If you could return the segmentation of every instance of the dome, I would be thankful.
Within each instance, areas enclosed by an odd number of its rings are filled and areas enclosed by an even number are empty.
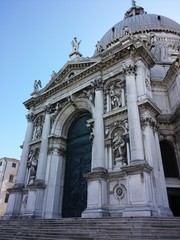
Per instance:
[[[143,11],[143,8],[137,6],[134,8],[132,8],[126,12],[125,17],[123,20],[113,26],[102,38],[99,42],[103,49],[106,49],[107,45],[115,39],[123,37],[125,34],[125,28],[128,29],[129,33],[133,34],[138,33],[156,31],[164,31],[177,34],[180,35],[180,24],[166,17],[160,15],[154,14],[148,14]],[[141,13],[137,12],[133,15],[131,10],[135,10],[134,9],[137,11],[141,10]]]

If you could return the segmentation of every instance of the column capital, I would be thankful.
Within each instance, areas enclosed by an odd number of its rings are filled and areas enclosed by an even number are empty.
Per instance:
[[[48,114],[50,114],[51,110],[51,106],[53,106],[49,103],[44,107],[44,111]]]
[[[31,112],[27,114],[26,117],[28,121],[29,122],[33,122],[33,121],[35,118],[35,116],[33,112]]]
[[[48,151],[49,154],[55,155],[60,156],[58,155],[64,156],[66,151],[65,150],[64,148],[60,147],[55,147],[53,146],[49,148]]]
[[[136,71],[136,66],[133,60],[129,60],[131,61],[124,62],[122,68],[123,66],[123,72],[128,75],[135,75]]]
[[[95,89],[96,91],[101,90],[103,90],[103,84],[104,86],[103,80],[101,76],[97,77],[93,82],[92,80],[91,84]]]

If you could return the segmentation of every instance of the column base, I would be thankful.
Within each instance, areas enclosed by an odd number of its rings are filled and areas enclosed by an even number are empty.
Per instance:
[[[107,210],[103,209],[87,209],[82,213],[81,217],[84,218],[98,218],[109,217],[109,212]]]

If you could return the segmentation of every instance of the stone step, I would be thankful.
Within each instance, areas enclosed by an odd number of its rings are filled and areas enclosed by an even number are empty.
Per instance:
[[[147,217],[145,218],[118,218],[84,219],[79,218],[63,219],[44,220],[40,219],[26,219],[4,220],[0,220],[0,240],[8,240],[12,239],[21,240],[55,240],[59,239],[66,240],[111,240],[151,240],[156,239],[169,240],[176,239],[180,240],[180,218],[163,218]]]

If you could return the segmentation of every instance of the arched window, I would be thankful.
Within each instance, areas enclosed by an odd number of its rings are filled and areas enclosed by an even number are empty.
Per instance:
[[[175,178],[179,177],[179,173],[177,163],[176,157],[173,145],[170,141],[165,140],[161,140],[163,141],[160,141],[160,145],[162,158],[163,165],[165,177],[171,177]]]

